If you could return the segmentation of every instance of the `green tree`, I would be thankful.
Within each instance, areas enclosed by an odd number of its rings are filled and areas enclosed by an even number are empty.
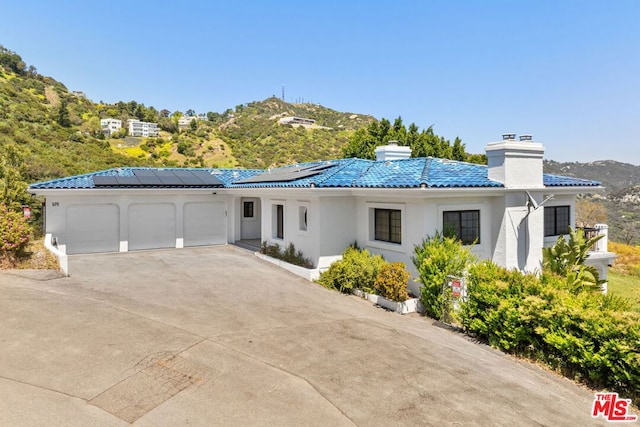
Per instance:
[[[6,70],[21,75],[25,73],[26,64],[18,54],[0,45],[0,66]]]
[[[221,115],[219,113],[215,112],[207,112],[207,117],[208,121],[215,122],[219,121],[221,119]]]
[[[70,127],[71,124],[68,107],[68,102],[66,98],[61,98],[56,114],[56,121],[60,126],[65,127]]]
[[[27,185],[24,178],[25,168],[26,151],[13,143],[3,143],[0,146],[0,202],[12,209],[17,209],[28,200]]]
[[[31,228],[21,212],[12,209],[0,202],[0,258],[14,260],[17,254],[24,250],[29,241],[31,232]]]
[[[455,160],[461,161],[465,161],[466,159],[465,145],[464,145],[459,137],[456,137],[452,149],[452,159]]]

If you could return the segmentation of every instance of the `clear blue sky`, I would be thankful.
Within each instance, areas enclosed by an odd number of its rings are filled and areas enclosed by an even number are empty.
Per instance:
[[[52,76],[72,90],[84,90],[91,100],[110,102],[134,100],[159,109],[221,112],[236,105],[280,94],[283,83],[287,102],[302,99],[338,110],[389,118],[402,117],[406,124],[414,122],[422,129],[433,124],[436,132],[451,140],[460,135],[469,152],[481,153],[488,142],[500,139],[502,132],[529,133],[546,147],[546,158],[561,161],[587,161],[612,159],[640,165],[640,0],[536,0],[334,1],[165,1],[55,2],[36,0],[27,2],[5,2],[0,9],[0,44],[18,53],[42,74]]]

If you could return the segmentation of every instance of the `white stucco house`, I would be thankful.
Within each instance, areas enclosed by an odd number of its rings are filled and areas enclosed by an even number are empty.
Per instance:
[[[392,145],[376,149],[378,160],[345,159],[308,163],[268,170],[119,168],[32,184],[28,191],[46,197],[46,234],[60,254],[127,251],[243,242],[292,244],[318,266],[325,266],[353,242],[392,261],[402,261],[412,270],[411,257],[414,249],[425,237],[445,228],[456,233],[482,259],[490,259],[502,266],[532,272],[541,268],[543,246],[549,245],[575,225],[575,200],[577,194],[594,192],[602,188],[599,182],[543,173],[543,145],[524,135],[518,139],[510,133],[501,140],[487,145],[488,166],[434,158],[410,158],[410,148]],[[606,268],[615,256],[606,249],[606,241],[602,241],[590,259],[606,279]]]
[[[105,136],[111,136],[115,132],[119,131],[122,127],[122,121],[118,119],[110,118],[104,118],[100,120],[100,122],[102,131]]]

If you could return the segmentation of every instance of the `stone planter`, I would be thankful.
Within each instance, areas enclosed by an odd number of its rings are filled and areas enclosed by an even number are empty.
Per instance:
[[[422,306],[418,298],[411,298],[403,302],[398,302],[390,300],[378,295],[366,293],[358,289],[354,289],[352,292],[353,294],[366,299],[380,306],[392,311],[402,314],[406,314],[416,312],[422,312]]]

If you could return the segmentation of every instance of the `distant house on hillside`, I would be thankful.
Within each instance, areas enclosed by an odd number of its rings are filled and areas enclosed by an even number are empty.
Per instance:
[[[115,132],[119,131],[122,127],[122,121],[118,119],[110,118],[105,118],[100,120],[102,131],[103,134],[108,137],[112,135]]]
[[[313,125],[317,122],[315,120],[306,118],[299,117],[295,117],[291,116],[292,117],[282,117],[278,122],[282,125],[288,125],[286,124],[295,125],[303,125],[301,126],[308,125]]]
[[[72,94],[77,97],[87,99],[87,98],[86,94],[82,91],[72,91]]]
[[[159,129],[157,123],[144,122],[136,119],[128,119],[129,136],[138,137],[157,137],[159,133]]]
[[[201,121],[207,120],[207,116],[204,114],[197,114],[199,115],[187,116],[183,116],[178,119],[178,127],[181,129],[187,129],[190,125],[192,120]]]

